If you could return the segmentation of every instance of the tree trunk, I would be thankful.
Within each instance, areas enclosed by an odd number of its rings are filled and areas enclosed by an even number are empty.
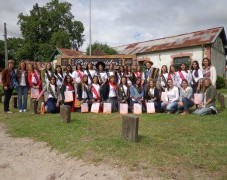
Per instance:
[[[138,132],[139,122],[139,118],[135,116],[131,115],[124,115],[122,118],[122,135],[124,139],[129,141],[136,142],[138,141]]]
[[[60,115],[62,122],[67,123],[69,123],[71,120],[71,106],[65,105],[61,105],[60,108]]]

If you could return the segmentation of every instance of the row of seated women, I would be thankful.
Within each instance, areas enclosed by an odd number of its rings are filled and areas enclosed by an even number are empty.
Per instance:
[[[40,94],[38,98],[39,100],[47,91],[47,99],[46,103],[47,107],[47,111],[53,113],[58,112],[59,106],[62,103],[71,106],[71,111],[74,111],[74,102],[76,98],[83,103],[88,103],[90,110],[92,103],[98,102],[107,102],[111,103],[111,112],[117,112],[120,103],[128,103],[129,111],[133,111],[134,104],[138,103],[142,105],[143,112],[146,112],[146,107],[147,103],[154,102],[155,112],[161,112],[174,113],[178,112],[184,115],[189,113],[189,108],[194,106],[194,99],[192,87],[190,87],[186,79],[182,80],[181,87],[180,89],[173,85],[173,80],[168,78],[167,83],[167,87],[165,88],[164,95],[161,100],[162,89],[161,91],[157,86],[155,80],[151,79],[146,90],[141,85],[141,78],[137,78],[136,83],[131,85],[130,88],[127,84],[127,77],[123,76],[121,77],[119,86],[115,81],[115,76],[110,76],[109,81],[100,86],[98,76],[94,76],[92,80],[93,82],[90,86],[88,83],[88,76],[84,75],[81,83],[74,87],[72,77],[67,74],[65,80],[61,89],[59,89],[56,83],[56,77],[52,76],[49,83],[45,86],[43,90]],[[203,92],[204,97],[201,103],[196,105],[197,109],[193,112],[196,114],[209,114],[215,111],[215,100],[216,90],[209,78],[205,78],[203,85]],[[65,101],[65,91],[72,91],[74,99],[71,102]],[[105,91],[100,91],[102,86],[105,86]]]

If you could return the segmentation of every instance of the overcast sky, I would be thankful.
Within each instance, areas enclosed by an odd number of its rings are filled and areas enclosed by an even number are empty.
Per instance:
[[[92,0],[92,42],[96,41],[109,44],[109,45],[114,46],[160,38],[184,33],[211,28],[214,27],[224,26],[225,30],[227,29],[227,0],[219,0],[217,1],[211,0],[135,0]],[[8,37],[20,36],[20,29],[17,24],[19,12],[20,13],[28,14],[34,4],[37,3],[42,6],[51,0],[0,0],[0,34],[3,35],[3,24],[6,22],[8,31]],[[80,20],[85,25],[85,40],[84,45],[81,50],[83,50],[88,46],[89,40],[89,0],[67,0],[73,5],[72,12],[76,20]],[[1,35],[0,40],[4,38]]]

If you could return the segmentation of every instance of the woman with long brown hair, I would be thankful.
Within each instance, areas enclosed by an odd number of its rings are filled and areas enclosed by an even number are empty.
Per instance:
[[[42,84],[41,73],[38,67],[38,66],[37,62],[33,62],[31,65],[31,68],[29,73],[28,74],[28,80],[29,86],[31,89],[31,97],[32,99],[36,99],[39,93],[41,93],[42,89]]]
[[[206,78],[204,79],[203,88],[203,99],[202,103],[198,105],[198,107],[194,112],[194,114],[203,115],[208,114],[212,114],[212,113],[216,114],[217,112],[215,106],[216,93],[216,89],[212,83],[211,79],[210,78]]]
[[[133,74],[132,67],[130,66],[126,66],[125,76],[127,77],[127,82],[130,87],[134,82],[133,81]]]
[[[209,58],[205,57],[202,62],[202,66],[203,68],[202,70],[204,79],[205,78],[210,78],[210,79],[212,83],[212,85],[214,85],[215,87],[217,77],[216,70],[216,69],[213,65],[212,67],[211,60]]]
[[[27,108],[27,99],[29,86],[28,81],[28,73],[26,69],[26,63],[23,61],[21,61],[18,68],[17,73],[18,85],[17,89],[18,97],[18,104],[19,112],[26,112]]]

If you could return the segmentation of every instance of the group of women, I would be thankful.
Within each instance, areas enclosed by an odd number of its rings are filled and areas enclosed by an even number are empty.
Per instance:
[[[65,104],[71,106],[71,111],[81,111],[77,102],[83,103],[87,103],[90,111],[92,104],[96,102],[100,103],[107,102],[111,103],[111,112],[118,112],[121,103],[128,104],[129,109],[132,113],[135,102],[141,104],[143,112],[146,112],[147,104],[154,103],[155,112],[180,113],[184,115],[189,113],[189,108],[196,105],[195,114],[209,114],[215,111],[215,100],[216,90],[215,86],[216,80],[216,71],[209,58],[204,58],[202,62],[202,68],[199,67],[199,63],[196,61],[191,62],[189,69],[183,62],[177,71],[173,64],[168,68],[165,64],[161,68],[158,76],[152,76],[152,67],[153,63],[150,60],[145,62],[146,69],[143,72],[140,66],[137,66],[134,72],[130,66],[120,66],[118,71],[114,69],[114,64],[110,64],[107,71],[103,62],[98,62],[93,70],[93,63],[88,63],[84,70],[81,64],[77,64],[74,71],[71,65],[67,65],[64,72],[61,66],[57,65],[54,72],[50,63],[47,64],[43,74],[39,69],[36,62],[32,63],[29,73],[27,72],[26,64],[24,61],[20,62],[16,75],[19,106],[19,112],[26,112],[27,104],[27,99],[28,89],[31,88],[31,98],[35,100],[42,99],[45,103],[46,111],[50,113],[57,113],[59,110],[59,104]],[[201,103],[197,104],[194,103],[194,93],[201,93],[203,96]],[[71,93],[71,97],[67,96]]]

